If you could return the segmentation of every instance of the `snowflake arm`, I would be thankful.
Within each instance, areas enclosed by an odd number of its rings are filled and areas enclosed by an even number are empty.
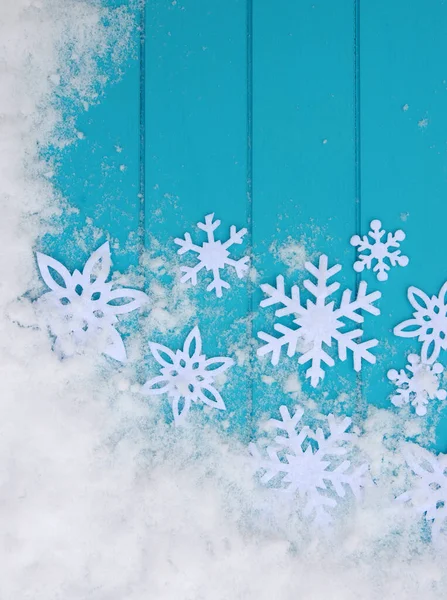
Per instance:
[[[197,264],[192,267],[185,266],[181,268],[182,275],[181,279],[182,283],[190,281],[192,285],[197,285],[197,274],[203,269],[212,273],[213,278],[206,291],[215,291],[217,297],[221,297],[223,289],[230,289],[230,284],[221,277],[221,271],[227,266],[234,268],[238,278],[242,278],[247,272],[249,268],[249,257],[245,256],[238,260],[231,258],[229,248],[235,244],[241,244],[247,231],[246,227],[238,231],[233,224],[230,228],[230,237],[224,243],[215,239],[214,232],[220,225],[220,220],[214,220],[214,213],[205,216],[204,223],[199,222],[196,226],[207,234],[207,241],[201,246],[194,244],[189,233],[185,233],[184,238],[175,238],[174,242],[180,246],[178,254],[182,255],[188,252],[197,254]]]
[[[302,354],[298,360],[299,364],[304,364],[311,362],[310,366],[306,371],[306,377],[311,379],[310,380],[312,387],[316,387],[321,379],[325,377],[325,372],[321,365],[323,363],[330,367],[334,366],[335,362],[331,356],[321,347],[317,346],[313,346],[310,350]]]
[[[354,264],[354,270],[361,273],[365,268],[370,270],[374,262],[373,272],[376,272],[378,281],[384,281],[388,279],[388,270],[396,265],[405,266],[410,262],[407,256],[401,254],[400,246],[400,242],[405,239],[405,234],[401,229],[393,233],[389,232],[386,237],[386,241],[382,241],[385,234],[385,230],[380,228],[383,226],[379,220],[373,220],[370,224],[371,229],[367,235],[362,236],[354,235],[351,239],[351,245],[357,248],[359,255],[358,259]]]
[[[263,284],[260,286],[263,292],[269,297],[261,301],[260,306],[265,307],[271,306],[275,304],[281,304],[285,307],[274,312],[276,316],[281,317],[293,314],[300,314],[303,310],[300,300],[300,292],[298,286],[293,286],[291,290],[291,296],[289,297],[285,292],[284,277],[280,274],[276,280],[276,287],[272,286],[269,284]]]
[[[258,338],[266,342],[266,344],[257,350],[257,355],[262,356],[271,353],[271,362],[274,366],[278,364],[283,346],[287,346],[287,355],[292,358],[296,352],[298,343],[301,337],[300,330],[294,330],[282,324],[275,324],[274,329],[282,334],[278,337],[273,336],[264,332],[258,332]]]
[[[324,305],[327,298],[339,289],[340,285],[337,281],[329,285],[327,284],[328,280],[341,270],[341,265],[335,265],[328,269],[328,257],[324,254],[320,256],[318,267],[315,267],[312,263],[308,262],[305,263],[306,270],[314,276],[318,283],[315,284],[309,280],[304,280],[304,287],[315,297],[317,305],[322,304]]]
[[[246,227],[241,229],[238,232],[236,226],[232,225],[230,228],[230,236],[228,240],[223,244],[224,248],[228,248],[234,244],[238,244],[239,245],[243,243],[243,238],[247,231]],[[220,225],[220,220],[215,222]]]
[[[341,334],[339,331],[334,332],[333,338],[338,342],[339,357],[341,361],[345,361],[347,357],[347,350],[351,350],[353,357],[353,362],[354,370],[358,373],[361,369],[363,359],[371,364],[375,364],[377,358],[368,350],[378,345],[378,340],[374,339],[361,342],[354,341],[364,334],[361,328]]]
[[[339,309],[335,311],[336,317],[344,317],[358,323],[363,323],[364,317],[357,311],[365,311],[375,316],[380,315],[380,310],[372,304],[381,297],[381,293],[377,291],[367,294],[367,284],[364,280],[359,283],[356,299],[351,301],[352,294],[352,290],[345,290],[343,293]]]

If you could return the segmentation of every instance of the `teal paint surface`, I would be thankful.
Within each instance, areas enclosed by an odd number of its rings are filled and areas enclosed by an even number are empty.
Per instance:
[[[179,1],[155,0],[147,4],[144,17],[145,39],[140,62],[131,60],[121,81],[110,87],[101,103],[79,119],[78,128],[86,136],[62,155],[58,178],[61,191],[80,212],[68,219],[66,238],[74,240],[85,228],[86,217],[117,242],[114,263],[120,270],[139,261],[143,242],[149,252],[161,246],[165,260],[175,260],[177,247],[172,240],[188,231],[197,240],[197,222],[213,211],[222,224],[215,234],[226,240],[230,225],[249,228],[243,245],[235,249],[238,257],[253,251],[254,281],[230,279],[232,287],[219,299],[204,290],[210,279],[202,275],[192,293],[198,309],[195,321],[200,326],[207,355],[228,353],[228,349],[248,344],[260,329],[271,333],[273,309],[259,309],[260,283],[273,283],[282,272],[289,287],[308,276],[301,268],[292,269],[282,262],[280,249],[292,241],[301,243],[312,261],[324,252],[344,269],[337,277],[343,287],[355,288],[361,278],[382,292],[381,317],[365,316],[364,338],[378,337],[377,365],[364,364],[359,376],[353,371],[351,358],[326,370],[326,377],[315,390],[304,381],[305,366],[298,366],[297,359],[284,356],[277,368],[255,357],[256,341],[244,365],[235,366],[223,391],[232,428],[248,438],[262,415],[276,412],[280,404],[296,402],[283,390],[284,380],[298,371],[303,390],[322,411],[349,412],[360,422],[370,404],[395,411],[388,399],[393,389],[386,376],[388,369],[405,367],[407,352],[421,349],[417,341],[392,336],[392,328],[413,313],[405,292],[413,284],[432,296],[447,278],[443,257],[446,184],[446,40],[447,6],[441,0],[404,2],[339,0],[301,1],[279,5],[269,0],[187,0]],[[369,271],[358,275],[351,269],[357,251],[348,243],[353,233],[366,234],[373,218],[379,218],[388,232],[403,228],[407,235],[401,250],[410,257],[409,267],[392,269],[388,282],[379,283]],[[53,243],[56,259],[82,262],[90,251]],[[193,323],[184,323],[184,327],[154,339],[175,348],[181,345]],[[447,415],[443,415],[437,427],[437,450],[447,451]],[[280,382],[268,385],[261,376],[274,376]],[[435,417],[438,403],[433,401],[428,418]]]
[[[72,269],[81,266],[93,250],[108,238],[111,242],[113,265],[116,270],[124,270],[137,263],[143,246],[139,231],[140,207],[140,149],[139,142],[141,133],[140,120],[140,66],[138,58],[139,32],[135,26],[131,41],[134,49],[122,69],[123,75],[118,81],[109,83],[97,102],[86,109],[66,100],[62,100],[64,111],[69,117],[74,116],[79,139],[62,149],[50,149],[56,160],[54,181],[61,195],[74,210],[66,211],[61,218],[64,232],[62,245],[60,236],[47,236],[44,249]],[[137,25],[140,18],[140,9],[131,9],[131,3],[108,0],[106,6],[129,6]]]

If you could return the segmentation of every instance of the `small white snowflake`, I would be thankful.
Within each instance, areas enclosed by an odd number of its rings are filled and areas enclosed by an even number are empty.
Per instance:
[[[281,420],[270,419],[268,424],[286,433],[276,437],[273,444],[266,447],[266,458],[254,443],[250,444],[249,448],[259,470],[265,471],[260,480],[264,483],[272,483],[273,488],[292,494],[297,493],[304,504],[303,515],[312,519],[319,525],[326,525],[332,521],[332,515],[326,510],[337,505],[337,497],[345,498],[346,488],[350,488],[356,498],[360,498],[360,493],[365,484],[365,478],[368,467],[367,463],[351,468],[351,461],[338,458],[346,455],[350,449],[350,443],[357,436],[347,432],[352,420],[346,416],[338,423],[332,414],[328,415],[329,434],[326,436],[321,428],[317,428],[315,432],[305,425],[297,433],[297,428],[305,411],[297,406],[292,417],[285,405],[280,407]]]
[[[82,272],[76,270],[71,274],[65,266],[54,258],[37,252],[37,262],[42,278],[51,290],[39,298],[38,305],[51,331],[56,336],[55,351],[63,357],[82,351],[87,347],[93,347],[121,362],[126,360],[126,351],[121,337],[114,327],[118,320],[116,315],[128,313],[138,308],[149,299],[144,292],[127,288],[112,289],[114,283],[106,281],[110,274],[111,262],[109,242],[106,242],[94,252],[87,261]]]
[[[384,281],[388,279],[388,272],[390,268],[399,265],[404,267],[408,265],[409,261],[408,257],[401,254],[401,250],[398,250],[401,241],[405,239],[405,234],[402,230],[398,230],[393,233],[389,232],[385,241],[381,240],[386,233],[382,226],[380,220],[373,220],[370,224],[371,230],[361,238],[358,234],[351,237],[350,243],[359,251],[359,260],[353,264],[355,272],[362,272],[365,268],[370,269],[374,263],[373,272],[377,273],[377,280]],[[374,241],[369,241],[368,236]],[[360,253],[366,251],[365,255]]]
[[[423,362],[429,364],[435,362],[439,355],[441,349],[447,349],[447,305],[446,301],[447,287],[447,282],[442,286],[438,296],[434,295],[430,298],[421,290],[413,286],[409,288],[407,294],[410,304],[416,309],[412,318],[405,321],[396,326],[393,331],[396,336],[412,338],[417,337],[419,342],[423,342],[421,356]]]
[[[436,456],[420,446],[413,444],[408,444],[405,458],[407,464],[417,477],[412,488],[395,499],[400,502],[410,502],[415,512],[424,516],[426,520],[432,523],[432,533],[433,541],[437,540],[447,521],[447,455],[443,454]]]
[[[181,282],[191,281],[192,285],[197,285],[197,274],[204,268],[208,271],[212,271],[213,277],[213,281],[207,286],[207,291],[215,290],[216,296],[221,297],[223,288],[230,288],[230,284],[221,279],[220,272],[227,265],[234,268],[238,277],[242,278],[249,268],[249,257],[245,256],[238,260],[231,259],[229,249],[234,244],[241,244],[244,236],[247,232],[246,227],[238,231],[234,225],[230,227],[230,238],[225,242],[214,239],[214,232],[220,225],[220,220],[213,221],[214,213],[206,215],[204,223],[198,222],[197,227],[207,233],[207,241],[201,246],[194,244],[189,233],[185,233],[184,239],[178,238],[174,240],[177,245],[181,246],[177,253],[181,255],[189,251],[196,252],[198,261],[194,267],[182,267],[181,270],[184,274],[181,278]]]
[[[388,378],[395,383],[398,388],[395,395],[390,399],[393,405],[400,407],[410,403],[415,407],[417,415],[422,416],[427,413],[427,405],[430,400],[436,399],[443,400],[447,397],[447,392],[439,387],[439,375],[443,372],[444,368],[440,363],[436,363],[431,366],[422,362],[419,356],[415,354],[409,354],[406,368],[412,375],[408,375],[404,368],[399,371],[392,369],[388,371]]]
[[[216,376],[222,373],[235,363],[231,358],[223,357],[207,358],[202,352],[202,341],[198,327],[194,327],[187,337],[182,350],[177,350],[175,353],[166,346],[151,342],[150,347],[152,354],[161,366],[161,375],[153,378],[144,384],[142,393],[148,395],[157,395],[167,393],[171,399],[174,419],[176,424],[180,424],[186,416],[193,402],[201,402],[213,408],[224,410],[226,409],[223,399],[213,384]],[[183,405],[179,402],[183,398]]]
[[[375,315],[381,314],[379,309],[372,304],[382,295],[377,291],[366,295],[367,282],[360,282],[355,300],[351,300],[352,290],[344,290],[339,308],[335,309],[335,301],[326,302],[331,295],[339,289],[340,284],[336,282],[328,285],[327,281],[342,269],[339,264],[328,269],[328,257],[321,254],[318,267],[309,262],[305,262],[305,268],[316,280],[316,284],[307,279],[303,285],[316,300],[308,299],[306,305],[301,301],[299,286],[292,286],[290,297],[286,295],[283,276],[277,276],[276,287],[266,284],[261,285],[261,289],[270,297],[260,302],[262,307],[280,304],[284,307],[275,311],[275,316],[280,317],[295,315],[294,322],[299,328],[293,329],[280,323],[274,325],[274,329],[280,333],[281,337],[275,337],[264,332],[259,332],[258,337],[267,343],[256,351],[261,356],[271,352],[271,361],[273,365],[278,364],[282,347],[287,345],[287,355],[292,358],[298,350],[298,342],[303,341],[302,354],[297,362],[304,364],[310,361],[312,365],[307,369],[306,376],[311,379],[311,384],[314,388],[324,376],[323,363],[331,367],[335,364],[334,359],[325,351],[324,346],[330,348],[334,339],[338,348],[338,358],[346,361],[348,349],[352,351],[355,371],[361,370],[362,359],[374,364],[376,357],[368,351],[379,342],[375,339],[362,342],[356,340],[362,336],[362,329],[354,329],[350,331],[339,331],[348,325],[341,319],[347,319],[356,323],[361,323],[365,320],[360,311],[365,311]]]

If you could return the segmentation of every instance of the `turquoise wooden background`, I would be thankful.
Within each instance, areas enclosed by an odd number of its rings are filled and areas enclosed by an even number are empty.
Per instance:
[[[404,368],[407,351],[419,349],[417,342],[392,337],[392,328],[412,314],[405,292],[410,284],[434,295],[447,278],[445,230],[447,211],[447,4],[442,0],[297,0],[279,3],[269,0],[150,0],[144,8],[135,9],[137,57],[130,57],[121,81],[109,87],[101,103],[77,119],[84,138],[61,155],[57,181],[61,191],[80,212],[66,218],[65,245],[50,237],[45,244],[72,269],[80,265],[99,243],[95,238],[95,227],[115,240],[114,267],[121,270],[138,263],[141,253],[158,240],[168,261],[175,255],[174,237],[196,232],[195,224],[211,211],[223,222],[218,232],[226,237],[230,224],[249,228],[249,236],[241,250],[253,251],[256,276],[252,281],[233,280],[233,288],[220,299],[198,287],[196,297],[205,351],[210,355],[249,343],[260,328],[271,328],[271,312],[257,308],[262,297],[259,285],[283,273],[289,285],[303,279],[303,271],[289,272],[270,248],[292,240],[303,242],[311,259],[324,252],[344,266],[339,281],[353,289],[360,278],[352,269],[356,251],[348,244],[353,233],[366,234],[371,219],[380,218],[388,231],[403,228],[408,236],[401,248],[411,258],[409,267],[393,269],[387,282],[378,283],[369,272],[361,274],[371,288],[382,291],[381,317],[366,317],[365,338],[378,337],[377,365],[365,364],[359,376],[353,372],[351,360],[327,370],[325,379],[315,391],[303,383],[303,393],[311,396],[322,410],[344,410],[363,418],[369,403],[395,411],[388,399],[393,388],[385,377],[388,368]],[[249,438],[261,414],[276,412],[280,404],[295,404],[279,382],[267,385],[260,376],[286,376],[298,370],[304,382],[304,369],[285,357],[277,368],[255,358],[256,341],[245,364],[234,368],[224,395],[233,426]],[[154,338],[173,347],[181,342],[193,324],[186,322],[184,328]],[[447,414],[441,414],[437,427],[437,450],[447,451]]]

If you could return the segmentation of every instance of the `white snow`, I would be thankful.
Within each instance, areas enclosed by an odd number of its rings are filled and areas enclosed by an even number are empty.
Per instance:
[[[56,86],[65,81],[65,91],[85,108],[98,100],[96,86],[99,75],[95,57],[113,47],[117,65],[122,46],[126,46],[129,21],[124,10],[116,13],[113,30],[106,36],[98,4],[76,0],[2,0],[0,12],[0,357],[0,599],[5,600],[175,600],[259,600],[308,598],[312,600],[432,599],[445,597],[446,581],[443,551],[437,554],[421,541],[413,517],[392,501],[395,494],[390,481],[400,485],[403,457],[380,442],[396,438],[396,417],[385,411],[374,411],[364,425],[369,437],[360,439],[371,460],[373,474],[379,483],[366,494],[363,509],[353,513],[329,539],[313,538],[293,512],[281,512],[281,504],[252,483],[243,445],[234,438],[222,439],[219,433],[195,420],[181,431],[163,424],[158,412],[140,398],[135,371],[129,366],[118,368],[99,356],[85,355],[61,362],[51,351],[47,333],[36,327],[36,317],[26,291],[42,291],[32,250],[38,235],[50,227],[44,221],[66,206],[45,174],[53,170],[39,158],[37,144],[45,145],[57,129],[61,137],[61,116],[51,101]],[[78,56],[79,75],[70,74],[64,50]],[[184,311],[174,312],[169,327],[185,322]],[[68,144],[76,132],[65,129],[58,145]],[[169,314],[169,298],[161,309]]]

